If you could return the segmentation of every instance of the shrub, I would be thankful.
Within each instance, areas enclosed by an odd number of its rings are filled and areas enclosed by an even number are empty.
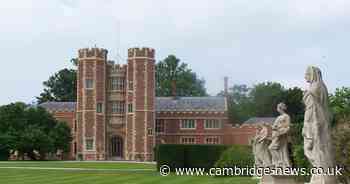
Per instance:
[[[81,161],[83,160],[83,154],[82,153],[78,153],[76,156],[76,160]]]
[[[9,154],[8,150],[2,149],[0,151],[0,161],[4,161],[8,160],[9,156]]]
[[[168,166],[173,170],[176,168],[181,168],[185,167],[185,153],[184,146],[182,145],[171,145],[164,144],[162,145],[158,145],[156,149],[157,150],[156,152],[157,166],[158,170],[162,165],[166,165]]]
[[[209,169],[213,167],[214,167],[215,163],[219,160],[221,155],[228,147],[229,146],[221,145],[198,145],[194,146],[188,145],[185,148],[185,164],[187,167],[196,168],[202,168]]]
[[[350,127],[340,127],[333,132],[335,152],[336,164],[339,166],[344,168],[343,173],[342,171],[342,176],[339,176],[339,181],[340,179],[342,183],[346,184],[350,184]]]
[[[175,168],[205,168],[207,169],[213,167],[215,163],[220,157],[220,156],[228,147],[224,145],[187,145],[167,144],[158,145],[155,149],[155,157],[157,162],[157,166],[158,170],[162,165],[168,165],[173,172]]]
[[[242,168],[249,167],[253,167],[254,165],[254,158],[251,147],[250,146],[242,145],[234,145],[222,153],[219,160],[216,162],[215,167],[227,168],[234,167],[234,166]]]
[[[293,149],[293,162],[294,160],[293,167],[296,168],[305,168],[309,171],[310,170],[312,166],[306,157],[304,153],[304,148],[303,144],[297,144],[299,145],[294,145],[292,151]],[[297,177],[298,181],[309,181],[311,177],[312,176],[308,176],[304,175],[306,176],[299,176]]]
[[[306,157],[304,153],[304,146],[302,145],[294,145],[293,148],[293,153],[294,167],[299,168],[306,168],[310,169],[311,167],[311,165]]]

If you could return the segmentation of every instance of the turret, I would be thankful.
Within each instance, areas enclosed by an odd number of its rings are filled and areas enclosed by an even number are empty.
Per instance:
[[[85,48],[78,51],[78,61],[77,84],[77,123],[78,127],[77,132],[78,154],[82,155],[84,160],[105,160],[106,153],[105,145],[106,141],[105,134],[105,126],[106,92],[106,73],[107,55],[108,51],[106,49],[98,48]]]
[[[127,122],[127,151],[128,159],[135,160],[151,160],[152,156],[154,141],[153,131],[155,122],[155,54],[155,50],[151,48],[130,48],[128,51],[128,62],[127,79],[128,83],[127,88],[127,101],[128,105]]]

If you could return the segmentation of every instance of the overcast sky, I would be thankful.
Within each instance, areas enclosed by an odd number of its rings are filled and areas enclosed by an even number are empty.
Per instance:
[[[246,84],[251,85],[265,81],[277,81],[289,87],[298,86],[303,88],[306,86],[303,78],[305,69],[309,65],[317,65],[323,70],[325,81],[332,92],[336,87],[350,86],[350,65],[349,61],[350,43],[350,0],[261,0],[257,1],[237,0],[101,0],[93,1],[87,0],[3,0],[0,6],[0,81],[1,85],[0,105],[16,101],[32,102],[43,89],[42,82],[55,72],[65,67],[71,67],[70,58],[76,57],[78,48],[97,46],[109,49],[109,59],[125,64],[127,48],[141,46],[156,48],[156,59],[161,60],[170,54],[174,54],[189,65],[198,75],[206,80],[206,86],[210,94],[214,95],[223,89],[223,76],[228,76],[231,84]]]

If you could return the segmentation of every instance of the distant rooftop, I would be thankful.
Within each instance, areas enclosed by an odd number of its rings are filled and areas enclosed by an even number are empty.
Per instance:
[[[175,97],[177,98],[169,97],[156,97],[156,111],[160,112],[179,111],[177,112],[194,111],[225,111],[227,110],[225,101],[225,97]],[[43,107],[49,111],[68,112],[74,112],[75,110],[76,102],[46,102],[39,105],[39,106]]]
[[[274,122],[276,118],[274,117],[253,117],[244,122],[244,125],[250,125],[262,123],[269,124],[273,124],[273,122]]]
[[[215,97],[209,96],[211,97],[175,97],[177,98],[171,97],[157,97],[156,100],[156,111],[160,112],[161,111],[193,111],[227,111],[226,107],[225,98],[223,97]]]
[[[45,102],[39,105],[40,106],[44,108],[49,111],[67,112],[73,112],[75,111],[75,107],[76,103],[74,102]]]

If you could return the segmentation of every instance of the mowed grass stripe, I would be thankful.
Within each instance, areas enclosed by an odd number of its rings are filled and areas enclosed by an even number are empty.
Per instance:
[[[133,173],[135,174],[125,173],[114,173],[108,172],[110,173],[100,172],[96,173],[86,172],[82,172],[74,171],[76,172],[60,171],[53,171],[31,170],[21,170],[17,170],[23,173],[19,175],[19,172],[10,172],[9,174],[16,177],[4,177],[0,176],[0,181],[8,181],[5,183],[39,183],[37,182],[44,183],[55,183],[59,184],[64,183],[91,183],[96,184],[113,183],[117,182],[120,183],[124,183],[136,182],[151,179],[155,176],[153,173],[149,172],[148,175],[144,174],[139,174]]]
[[[130,169],[132,168],[126,169],[128,168],[123,169],[119,169],[115,168],[111,169],[95,168],[70,168],[48,167],[6,167],[8,166],[4,167],[0,166],[0,169],[14,169],[39,170],[58,170],[75,171],[85,171],[102,172],[145,172],[156,171],[153,169]]]
[[[127,163],[113,163],[115,162],[107,163],[109,162],[104,163],[92,162],[22,162],[24,163],[18,162],[0,162],[0,167],[38,167],[59,168],[84,168],[105,169],[156,169],[156,165],[155,164],[151,164],[131,163],[133,164]]]
[[[26,170],[14,169],[0,169],[1,176],[0,174],[1,181],[2,180],[6,179],[9,180],[21,180],[28,179],[29,181],[33,179],[35,179],[41,176],[44,177],[46,176],[44,175],[38,175],[37,173],[27,172]]]
[[[32,184],[39,183],[45,183],[48,177],[52,175],[48,175],[44,172],[42,173],[32,172],[28,172],[25,170],[16,170],[21,172],[22,173],[16,172],[12,172],[6,171],[3,173],[8,173],[8,174],[13,177],[8,177],[3,175],[0,177],[0,181],[7,181],[3,183],[10,184],[20,184],[27,183],[29,184],[34,183]],[[0,172],[2,171],[1,169]]]
[[[34,165],[37,167],[48,167],[56,164],[58,168],[63,166],[68,168],[75,167],[93,168],[100,169],[107,169],[111,168],[120,169],[125,169],[122,171],[115,171],[107,170],[103,171],[99,170],[91,170],[87,171],[75,170],[43,170],[21,169],[0,169],[0,183],[9,184],[179,184],[183,183],[200,184],[256,184],[256,182],[250,178],[228,177],[191,176],[175,176],[174,173],[166,177],[161,176],[155,169],[155,166],[151,164],[146,164],[146,168],[154,168],[154,171],[132,171],[132,169],[139,169],[141,165],[144,169],[143,165],[130,163],[126,164],[126,163],[76,163],[50,162],[27,162],[23,164],[19,163],[19,167],[27,164]],[[1,161],[0,166],[1,168]]]

